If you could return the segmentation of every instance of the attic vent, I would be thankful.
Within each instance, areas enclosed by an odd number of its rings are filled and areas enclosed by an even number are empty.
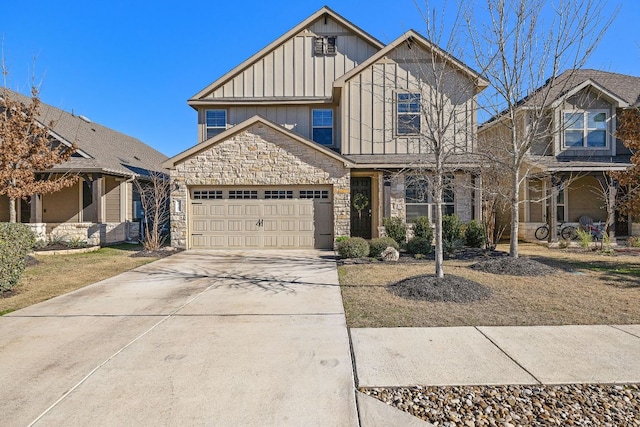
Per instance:
[[[317,36],[314,40],[314,53],[318,56],[332,55],[336,55],[337,51],[336,44],[337,36]]]
[[[77,116],[82,120],[86,122],[87,123],[91,123],[91,120],[85,116],[81,115]]]

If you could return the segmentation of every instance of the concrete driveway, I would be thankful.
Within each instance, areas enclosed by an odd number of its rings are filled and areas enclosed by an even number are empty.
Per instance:
[[[283,426],[289,425],[358,426],[349,344],[335,266],[330,253],[315,251],[242,252],[188,251],[0,318],[0,410],[3,426],[38,425],[144,425]]]

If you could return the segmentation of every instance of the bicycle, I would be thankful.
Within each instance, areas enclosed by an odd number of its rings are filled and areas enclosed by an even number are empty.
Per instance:
[[[577,239],[577,228],[571,225],[564,226],[564,224],[560,224],[556,226],[556,234],[560,236],[565,240],[573,240]],[[537,240],[546,240],[549,235],[549,228],[548,224],[544,224],[536,229],[534,234]]]
[[[598,241],[603,239],[603,235],[606,229],[606,224],[602,222],[598,222],[596,223],[588,224],[584,227],[586,232],[590,233],[594,241]]]

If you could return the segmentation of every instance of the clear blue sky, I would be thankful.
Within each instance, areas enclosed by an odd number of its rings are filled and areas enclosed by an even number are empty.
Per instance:
[[[196,144],[196,112],[185,103],[187,99],[326,4],[340,14],[386,44],[410,28],[420,31],[425,27],[416,6],[421,0],[342,0],[331,2],[310,0],[232,1],[199,0],[167,1],[126,0],[97,1],[5,0],[0,10],[0,33],[4,38],[4,56],[10,71],[8,87],[28,94],[30,78],[33,74],[41,84],[41,99],[48,104],[86,116],[99,123],[138,138],[170,157]],[[640,38],[638,31],[640,19],[640,0],[612,0],[611,6],[622,4],[621,12],[587,66],[625,74],[640,75]],[[431,6],[440,7],[439,2],[431,0]]]

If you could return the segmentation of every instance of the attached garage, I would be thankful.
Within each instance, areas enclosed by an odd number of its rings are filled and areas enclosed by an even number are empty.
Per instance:
[[[242,248],[261,249],[329,249],[333,247],[333,214],[331,186],[319,186],[297,187],[289,186],[269,187],[191,187],[190,215],[191,221],[190,226],[191,248],[198,249]]]

